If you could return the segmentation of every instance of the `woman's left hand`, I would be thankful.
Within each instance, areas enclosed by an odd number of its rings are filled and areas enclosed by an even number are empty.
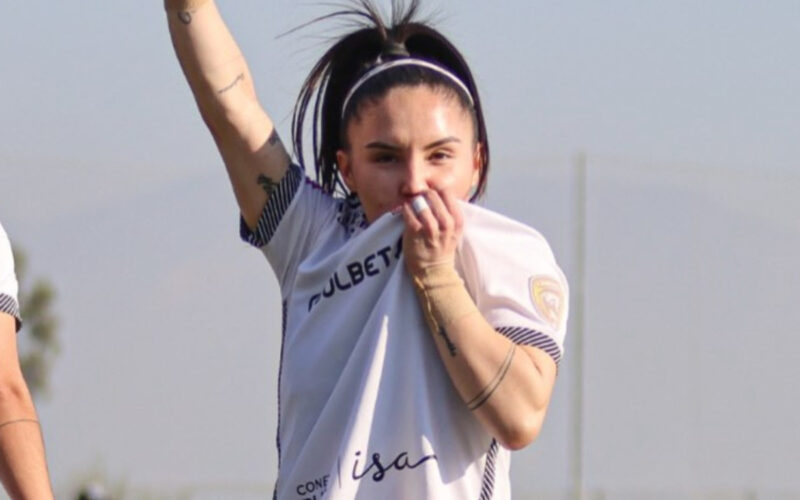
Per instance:
[[[405,223],[405,229],[403,237],[403,250],[406,267],[412,276],[421,276],[426,268],[445,264],[454,265],[455,255],[462,234],[463,222],[461,211],[456,198],[450,193],[446,191],[430,190],[417,196],[423,197],[427,206],[414,206],[413,200],[406,201],[403,205],[403,215]]]

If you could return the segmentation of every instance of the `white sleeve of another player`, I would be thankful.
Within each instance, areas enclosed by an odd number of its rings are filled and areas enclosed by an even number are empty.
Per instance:
[[[469,216],[465,217],[465,229],[458,260],[465,283],[477,306],[488,322],[499,332],[518,344],[532,346],[545,350],[558,364],[563,357],[568,311],[568,286],[565,276],[557,264],[548,243],[538,232],[524,225],[485,210],[469,210]]]
[[[8,314],[16,318],[17,330],[21,327],[21,319],[17,297],[18,291],[18,284],[14,269],[14,262],[10,244],[6,232],[0,224],[0,312]]]

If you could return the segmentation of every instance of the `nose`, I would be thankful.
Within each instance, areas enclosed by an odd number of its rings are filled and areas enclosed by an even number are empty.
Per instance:
[[[402,194],[409,198],[422,193],[429,189],[428,178],[428,172],[425,167],[423,159],[419,158],[415,155],[411,155],[411,157],[407,159],[403,169],[403,177],[401,187]]]

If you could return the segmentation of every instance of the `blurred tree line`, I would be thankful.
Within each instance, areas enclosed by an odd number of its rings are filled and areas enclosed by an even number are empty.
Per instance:
[[[54,311],[55,302],[57,295],[55,287],[49,280],[40,277],[30,278],[28,271],[28,258],[26,253],[17,246],[12,246],[16,274],[19,285],[18,299],[23,325],[19,337],[19,355],[22,372],[32,396],[37,399],[50,394],[50,375],[55,360],[60,350],[58,335],[58,318]],[[107,500],[111,498],[102,485],[91,481],[81,481],[82,484],[73,498],[77,500]]]
[[[20,314],[23,321],[22,333],[19,338],[19,352],[21,368],[30,391],[34,398],[48,394],[49,390],[49,376],[54,361],[59,352],[58,329],[58,320],[53,309],[56,296],[55,288],[49,280],[43,278],[29,279],[28,274],[28,261],[26,253],[18,247],[12,247],[19,289],[18,297],[20,306]]]
[[[59,321],[55,311],[57,292],[52,282],[46,278],[30,276],[28,257],[25,251],[19,247],[12,245],[16,274],[19,284],[18,299],[23,325],[18,338],[20,365],[29,389],[33,397],[38,400],[50,394],[50,376],[52,368],[60,350],[58,331]],[[118,500],[135,498],[142,500],[162,500],[169,497],[156,493],[143,491],[134,493],[123,481],[110,480],[102,469],[88,471],[80,477],[75,478],[75,486],[70,487],[70,500]],[[191,490],[172,496],[173,499],[190,499],[193,494]],[[2,487],[0,487],[0,498],[2,495]]]

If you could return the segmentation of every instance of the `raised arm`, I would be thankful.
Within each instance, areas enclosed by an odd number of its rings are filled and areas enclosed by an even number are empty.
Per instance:
[[[272,121],[258,102],[250,72],[241,51],[224,23],[213,0],[165,0],[170,34],[176,54],[192,91],[203,119],[211,132],[225,164],[244,220],[251,229],[255,227],[268,197],[287,170],[290,159],[276,132]]]

